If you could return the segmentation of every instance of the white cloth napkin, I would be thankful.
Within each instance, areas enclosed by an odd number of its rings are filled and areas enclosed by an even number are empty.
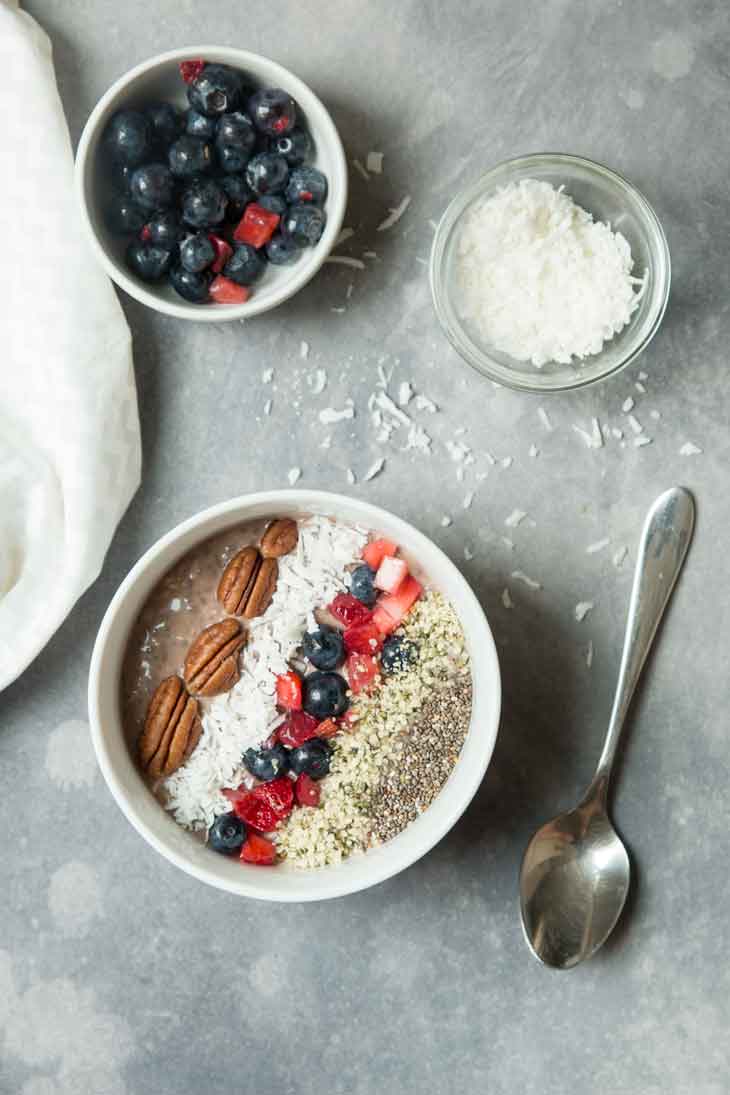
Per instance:
[[[13,681],[40,651],[99,572],[114,531],[139,483],[141,455],[130,333],[110,282],[98,267],[83,236],[73,191],[73,160],[68,131],[56,84],[49,40],[33,19],[8,0],[0,0],[0,70],[3,74],[3,103],[0,112],[0,147],[4,161],[0,177],[0,535],[0,690]]]

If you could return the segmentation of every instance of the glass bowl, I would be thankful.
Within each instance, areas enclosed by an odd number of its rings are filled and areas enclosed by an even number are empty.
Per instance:
[[[506,387],[539,393],[569,390],[600,381],[622,370],[646,348],[659,327],[667,305],[671,276],[670,256],[664,232],[652,207],[634,186],[609,168],[576,155],[544,153],[524,156],[501,163],[453,199],[438,225],[431,252],[430,279],[435,310],[446,335],[459,354],[481,374]],[[550,362],[538,368],[528,361],[519,361],[487,344],[474,326],[460,314],[456,270],[457,251],[463,219],[475,204],[507,184],[529,178],[544,181],[556,187],[563,186],[567,194],[594,216],[594,220],[609,222],[613,230],[621,232],[629,243],[634,261],[633,276],[646,275],[646,288],[630,322],[597,353],[573,364]]]

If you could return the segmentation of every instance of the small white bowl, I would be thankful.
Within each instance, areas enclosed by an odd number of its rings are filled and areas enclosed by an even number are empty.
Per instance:
[[[283,490],[249,495],[212,507],[176,527],[148,550],[121,584],[103,619],[92,656],[89,685],[89,706],[92,740],[103,775],[119,807],[144,839],[170,862],[201,881],[238,895],[266,900],[292,902],[321,900],[360,891],[399,873],[423,856],[452,828],[476,793],[492,755],[500,717],[501,689],[499,665],[494,640],[480,604],[459,570],[430,540],[406,522],[380,508],[351,498],[317,491]],[[472,665],[473,704],[469,731],[457,766],[433,804],[400,835],[381,846],[337,865],[315,870],[301,870],[284,865],[267,869],[219,856],[175,823],[146,786],[124,737],[120,708],[122,664],[130,632],[148,596],[165,573],[186,553],[215,534],[246,521],[264,519],[282,515],[303,516],[314,512],[379,532],[402,545],[405,553],[417,559],[428,581],[451,601],[463,626]]]
[[[94,253],[110,277],[131,296],[155,310],[177,318],[208,322],[218,322],[245,319],[272,309],[295,294],[316,274],[334,245],[342,226],[347,200],[347,167],[342,143],[331,116],[317,96],[299,78],[275,62],[249,51],[203,44],[159,54],[137,66],[118,79],[97,103],[83,130],[76,155],[76,189],[83,220]],[[184,301],[168,284],[149,285],[131,275],[123,258],[129,238],[111,233],[104,222],[104,203],[110,192],[101,170],[98,146],[110,117],[120,108],[137,106],[156,100],[166,100],[184,109],[188,104],[178,65],[183,59],[198,58],[231,66],[250,75],[252,84],[284,88],[298,103],[314,142],[315,154],[310,162],[328,177],[328,196],[324,209],[328,218],[322,238],[314,247],[305,248],[292,266],[269,266],[247,302],[239,305],[195,304]]]

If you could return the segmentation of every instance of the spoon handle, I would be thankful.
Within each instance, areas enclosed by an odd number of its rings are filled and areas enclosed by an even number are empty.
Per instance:
[[[606,740],[588,798],[593,790],[605,800],[612,767],[624,722],[639,678],[663,614],[685,559],[694,527],[695,509],[692,495],[682,487],[673,487],[658,497],[649,510],[642,533],[636,565],[618,682]]]

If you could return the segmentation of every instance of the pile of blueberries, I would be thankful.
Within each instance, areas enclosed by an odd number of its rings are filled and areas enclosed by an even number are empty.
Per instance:
[[[281,88],[252,89],[242,73],[228,66],[195,60],[181,63],[180,70],[187,87],[189,107],[184,113],[168,102],[156,102],[144,108],[120,110],[108,121],[101,146],[113,193],[107,209],[107,222],[113,233],[132,236],[126,252],[127,265],[145,282],[161,282],[165,277],[185,300],[196,303],[239,303],[249,298],[251,287],[264,273],[267,261],[280,266],[296,261],[301,249],[318,243],[326,223],[327,176],[306,162],[313,146],[294,100]]]

